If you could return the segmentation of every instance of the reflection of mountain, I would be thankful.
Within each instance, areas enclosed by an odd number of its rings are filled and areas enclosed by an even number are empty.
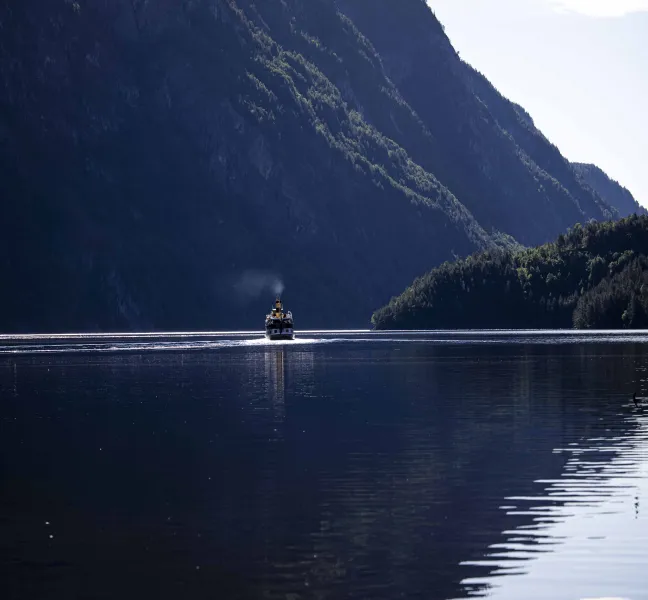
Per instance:
[[[3,557],[15,557],[53,575],[34,584],[35,597],[59,598],[70,581],[88,598],[98,582],[108,580],[107,595],[124,597],[118,591],[154,589],[156,598],[364,599],[378,600],[399,597],[455,598],[491,586],[495,543],[510,555],[522,542],[529,557],[540,534],[556,535],[550,527],[540,531],[535,520],[573,512],[572,497],[556,495],[542,512],[528,509],[547,496],[547,485],[540,482],[606,476],[614,471],[614,454],[599,454],[602,461],[581,471],[573,469],[593,457],[553,452],[558,448],[583,449],[582,439],[600,438],[591,445],[617,445],[638,427],[621,415],[645,363],[641,347],[556,346],[438,346],[402,340],[396,342],[238,347],[210,353],[131,358],[102,356],[70,364],[69,357],[49,358],[48,370],[20,359],[18,393],[3,402],[0,456],[12,456],[0,496],[0,511],[32,531],[19,531],[0,521],[0,578],[12,567]],[[64,544],[42,549],[43,522],[65,523]],[[636,490],[628,490],[626,517],[634,528],[644,522],[634,506]],[[7,390],[13,383],[12,369],[0,369],[0,387]],[[30,572],[13,573],[15,582],[32,585]],[[528,570],[534,563],[523,558],[517,569]]]
[[[567,347],[556,357],[556,348],[504,348],[494,356],[492,348],[436,350],[423,346],[413,351],[406,348],[379,356],[370,373],[359,374],[355,363],[355,393],[342,381],[320,387],[329,400],[311,407],[318,415],[318,433],[301,440],[297,465],[302,468],[309,488],[318,490],[297,501],[317,499],[320,517],[312,532],[313,555],[305,564],[311,589],[322,592],[342,585],[349,597],[395,597],[404,589],[416,592],[435,589],[435,598],[461,597],[469,592],[462,579],[484,575],[491,565],[478,563],[491,545],[504,540],[499,531],[528,527],[537,515],[508,513],[499,508],[512,496],[536,497],[544,487],[538,480],[558,478],[565,467],[565,456],[553,452],[586,435],[609,436],[602,430],[612,425],[612,435],[628,427],[603,405],[590,404],[601,392],[612,373],[606,374],[594,351],[583,357],[577,347]],[[624,375],[616,372],[606,385],[619,385],[633,376],[631,365]],[[282,567],[294,574],[299,570],[296,564]],[[395,371],[391,363],[403,364]],[[471,586],[473,592],[484,586]]]
[[[644,581],[643,548],[640,536],[627,536],[628,519],[639,520],[639,497],[646,480],[645,467],[648,463],[648,419],[629,416],[628,421],[636,428],[631,436],[615,438],[610,431],[606,437],[585,437],[578,443],[554,450],[569,457],[559,478],[541,480],[544,488],[532,496],[509,496],[502,508],[508,516],[524,516],[530,523],[505,530],[506,541],[491,545],[484,559],[465,563],[489,568],[492,576],[463,581],[465,586],[488,589],[488,598],[546,598],[540,588],[547,580],[570,593],[570,597],[587,597],[597,586],[588,583],[583,575],[591,567],[592,557],[596,557],[596,581],[605,583],[610,589],[610,594],[625,589],[624,597],[640,598],[645,594]],[[563,562],[570,562],[570,568],[555,572],[555,564]],[[618,409],[613,406],[607,415],[607,423],[618,415]],[[648,534],[648,524],[633,524]],[[627,557],[621,562],[626,563],[621,574],[619,556]],[[503,575],[525,575],[523,578],[502,578]],[[635,594],[626,592],[634,586]]]

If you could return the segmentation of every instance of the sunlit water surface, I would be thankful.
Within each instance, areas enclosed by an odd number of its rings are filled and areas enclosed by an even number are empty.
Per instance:
[[[648,395],[648,336],[639,332],[385,332],[302,332],[294,342],[269,342],[256,333],[191,333],[84,336],[0,336],[0,598],[144,598],[305,599],[470,598],[527,599],[648,598],[648,408],[635,408],[631,394]]]

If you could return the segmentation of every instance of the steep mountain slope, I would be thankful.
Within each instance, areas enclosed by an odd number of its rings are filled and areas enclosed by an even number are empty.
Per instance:
[[[594,165],[581,163],[574,163],[574,168],[584,181],[603,198],[608,205],[618,210],[620,216],[624,217],[633,214],[648,214],[645,208],[638,203],[629,190],[622,186],[616,181],[607,176],[601,169]]]
[[[271,290],[261,304],[244,306],[246,298],[233,294],[233,286],[247,269],[271,269],[283,276],[301,325],[326,325],[331,297],[345,299],[345,309],[334,317],[340,326],[363,322],[371,305],[392,292],[394,284],[438,261],[491,244],[487,235],[453,195],[343,101],[337,88],[305,55],[289,48],[303,50],[344,77],[348,69],[362,70],[361,93],[375,95],[407,128],[417,122],[382,73],[379,62],[356,31],[328,4],[268,2],[265,15],[247,2],[145,3],[133,14],[130,4],[28,2],[3,6],[2,103],[2,160],[9,228],[3,240],[3,280],[12,293],[3,297],[1,329],[83,329],[235,327],[258,325]],[[304,33],[310,22],[333,30],[350,57],[344,62]],[[284,48],[271,39],[263,17],[272,18]]]
[[[374,45],[380,54],[388,74],[403,96],[417,112],[439,146],[439,157],[430,166],[487,229],[493,227],[513,235],[525,245],[546,242],[577,220],[617,216],[600,198],[581,184],[571,166],[534,126],[531,119],[518,107],[501,96],[483,76],[460,60],[441,26],[423,0],[407,2],[407,11],[400,4],[386,0],[340,0],[340,4]]]
[[[544,240],[579,220],[609,216],[612,211],[588,188],[578,188],[562,171],[550,174],[532,160],[469,85],[466,66],[458,60],[438,22],[421,0],[363,2],[323,0],[156,0],[0,1],[0,172],[6,225],[0,243],[0,269],[5,291],[0,302],[0,331],[233,328],[258,326],[272,290],[256,297],[237,284],[253,270],[272,271],[285,281],[288,305],[296,312],[299,327],[362,325],[369,312],[431,265],[509,241],[502,233],[514,235],[525,244]],[[381,30],[372,17],[396,9],[392,23]]]
[[[419,278],[399,296],[373,315],[372,321],[378,329],[474,328],[585,328],[648,328],[648,216],[633,215],[616,222],[578,224],[566,235],[560,235],[556,241],[536,248],[513,251],[487,251],[450,263],[446,263]]]

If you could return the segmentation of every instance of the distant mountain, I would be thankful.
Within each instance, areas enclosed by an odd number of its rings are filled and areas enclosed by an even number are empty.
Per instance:
[[[284,283],[286,305],[295,312],[297,328],[362,326],[368,313],[433,265],[480,250],[546,242],[576,222],[617,217],[617,212],[578,177],[572,167],[540,133],[524,110],[506,100],[480,75],[460,60],[436,18],[423,0],[116,0],[26,0],[0,3],[0,179],[3,185],[3,234],[0,238],[0,270],[5,292],[0,300],[0,331],[31,331],[258,328],[276,287]]]
[[[648,328],[648,216],[633,215],[617,222],[578,224],[566,235],[560,235],[556,241],[536,248],[513,251],[490,251],[479,253],[462,260],[444,264],[418,279],[400,295],[374,314],[372,320],[376,329],[492,328]]]
[[[648,214],[647,210],[637,202],[629,190],[622,186],[616,181],[608,177],[601,169],[594,165],[581,163],[574,163],[573,165],[575,170],[592,189],[596,191],[607,204],[617,209],[622,218],[631,214]]]

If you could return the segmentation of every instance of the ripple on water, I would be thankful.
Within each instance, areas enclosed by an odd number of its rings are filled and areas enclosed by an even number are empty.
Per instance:
[[[535,482],[544,486],[544,492],[535,496],[509,496],[504,500],[511,504],[500,507],[509,515],[523,515],[533,517],[534,523],[503,532],[508,538],[505,543],[492,544],[486,558],[478,561],[464,561],[464,565],[487,567],[490,571],[489,576],[466,578],[463,582],[472,597],[479,596],[500,599],[517,599],[620,598],[614,591],[633,589],[627,600],[642,600],[648,598],[648,576],[646,572],[646,549],[648,545],[648,515],[641,511],[640,501],[648,499],[648,417],[642,416],[625,417],[634,427],[632,436],[608,438],[591,437],[578,444],[555,450],[569,455],[563,475],[558,479],[542,479]]]
[[[644,395],[646,360],[642,345],[609,343],[642,336],[521,332],[387,332],[302,332],[295,341],[271,342],[253,333],[26,337],[0,343],[26,355],[0,357],[0,456],[4,486],[0,486],[0,580],[14,586],[8,597],[20,599],[86,597],[224,598],[388,600],[405,597],[443,600],[486,595],[504,600],[577,600],[607,596],[645,600],[648,533],[645,513],[648,422],[630,401],[633,389]],[[30,358],[31,351],[52,353]]]

